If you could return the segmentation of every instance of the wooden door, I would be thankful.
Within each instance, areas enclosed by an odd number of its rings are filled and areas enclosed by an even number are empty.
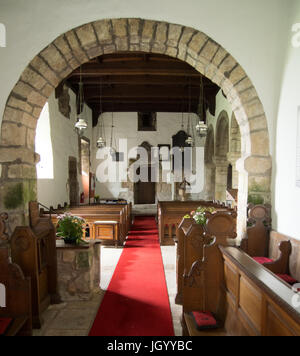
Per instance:
[[[69,193],[70,205],[78,205],[79,203],[79,185],[77,177],[77,159],[74,157],[69,157]]]
[[[135,184],[134,198],[135,204],[155,204],[156,202],[156,184],[155,182],[151,182],[151,166],[149,166],[148,170],[148,174],[149,182],[142,182],[140,181],[136,183]]]

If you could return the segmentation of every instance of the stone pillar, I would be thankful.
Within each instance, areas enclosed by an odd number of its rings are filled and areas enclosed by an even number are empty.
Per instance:
[[[248,203],[260,204],[263,203],[271,203],[271,193],[270,189],[271,183],[271,179],[272,161],[271,156],[259,157],[255,157],[251,156],[246,159],[244,163],[245,170],[248,172]]]
[[[0,212],[7,212],[9,216],[8,224],[12,233],[16,226],[23,225],[28,225],[29,221],[28,208],[28,202],[37,199],[37,186],[36,165],[39,161],[39,155],[35,153],[35,131],[37,119],[21,110],[17,111],[7,107],[4,115],[1,129],[0,152]]]
[[[227,158],[228,162],[232,165],[232,188],[234,189],[238,189],[239,181],[239,173],[236,167],[236,163],[237,161],[241,156],[241,154],[240,153],[230,152],[232,153],[228,153]]]
[[[226,201],[227,179],[228,171],[228,164],[229,164],[226,158],[227,157],[217,156],[213,156],[213,161],[215,165],[215,199],[224,202]]]
[[[215,198],[215,177],[216,173],[215,172],[216,168],[214,164],[212,162],[210,163],[206,163],[205,166],[205,199],[208,200],[214,200]]]

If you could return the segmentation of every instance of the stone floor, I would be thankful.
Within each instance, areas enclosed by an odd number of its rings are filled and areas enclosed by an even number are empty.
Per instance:
[[[132,210],[133,214],[137,216],[138,215],[156,215],[157,211],[157,204],[136,204],[138,205],[133,205]]]
[[[91,327],[102,300],[111,279],[120,256],[122,252],[122,248],[114,248],[102,246],[101,251],[101,288],[91,301],[83,301],[63,303],[58,305],[52,305],[43,314],[44,323],[42,329],[33,331],[34,336],[87,336]],[[181,336],[181,327],[180,323],[181,307],[177,306],[174,302],[176,291],[176,276],[175,271],[176,253],[175,246],[162,246],[162,253],[168,290],[175,334],[177,336]]]

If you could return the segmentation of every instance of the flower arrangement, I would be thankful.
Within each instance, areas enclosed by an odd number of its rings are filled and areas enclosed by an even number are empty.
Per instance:
[[[85,220],[80,217],[72,215],[71,213],[65,213],[63,214],[58,216],[57,236],[61,238],[65,241],[65,243],[71,244],[75,244],[86,243],[82,240],[83,236],[83,227],[85,223]]]
[[[215,209],[211,207],[201,207],[201,206],[196,209],[196,210],[191,212],[191,213],[186,215],[184,218],[193,218],[196,223],[199,224],[203,225],[205,224],[207,220],[206,216],[206,212],[214,213]]]

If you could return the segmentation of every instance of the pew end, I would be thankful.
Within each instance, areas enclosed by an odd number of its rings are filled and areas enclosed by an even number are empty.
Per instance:
[[[179,275],[179,291],[182,296],[183,314],[183,328],[184,332],[191,336],[226,336],[226,331],[224,327],[226,316],[226,301],[223,262],[219,247],[221,245],[227,246],[231,244],[232,239],[236,239],[236,212],[232,211],[217,211],[213,213],[206,212],[207,219],[204,225],[198,224],[192,219],[184,219],[181,228],[181,236],[179,235],[179,240],[183,247],[183,276],[181,280]],[[196,324],[194,317],[190,314],[194,312],[200,314],[204,313],[198,321],[200,326]],[[209,324],[210,329],[207,329],[206,321],[204,319],[209,315],[212,320]]]
[[[290,241],[283,241],[278,244],[278,250],[280,251],[280,255],[278,259],[274,260],[273,262],[263,263],[264,268],[265,267],[275,274],[289,274],[289,260],[292,250],[292,246]]]
[[[0,318],[7,318],[12,319],[12,321],[4,333],[5,336],[32,336],[32,323],[31,300],[31,283],[30,278],[25,278],[23,273],[19,266],[9,262],[8,248],[0,248],[0,283],[5,286],[5,306],[0,307]]]

